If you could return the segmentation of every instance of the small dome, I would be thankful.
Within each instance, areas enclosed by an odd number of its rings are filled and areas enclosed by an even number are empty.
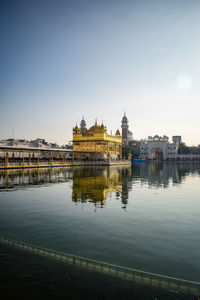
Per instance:
[[[124,115],[122,119],[123,124],[124,123],[127,123],[128,121],[127,117],[126,116],[124,112]]]
[[[117,129],[115,134],[116,136],[120,136],[120,133],[119,129]]]
[[[153,139],[155,140],[159,140],[159,136],[157,135],[155,135]]]
[[[102,123],[100,127],[103,129],[106,129],[106,127],[103,123],[103,120]]]
[[[78,133],[79,131],[79,127],[78,129],[77,123],[76,125],[73,129],[73,133]]]

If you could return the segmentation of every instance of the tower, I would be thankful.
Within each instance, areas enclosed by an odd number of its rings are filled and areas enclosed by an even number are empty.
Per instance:
[[[83,135],[86,131],[86,123],[84,119],[84,117],[83,117],[80,124],[80,130]]]
[[[124,145],[128,145],[128,135],[129,129],[128,131],[129,126],[128,124],[128,120],[125,113],[124,114],[124,115],[121,122],[123,124],[121,125],[122,131],[122,144]]]

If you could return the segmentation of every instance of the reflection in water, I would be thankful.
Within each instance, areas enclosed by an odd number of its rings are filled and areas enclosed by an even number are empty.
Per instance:
[[[114,193],[117,200],[121,195],[122,203],[127,203],[128,195],[128,187],[127,182],[131,177],[131,168],[129,167],[125,168],[121,167],[93,168],[90,167],[86,168],[73,169],[73,175],[72,200],[77,203],[78,202],[84,203],[88,201],[93,202],[95,206],[104,207],[106,203],[106,199]]]
[[[193,174],[200,175],[200,163],[198,162],[183,162],[175,163],[177,162],[160,163],[156,162],[154,163],[150,163],[134,165],[133,168],[133,174],[132,172],[133,177],[132,179],[133,181],[137,180],[141,180],[141,184],[147,183],[150,187],[160,188],[161,187],[165,188],[168,187],[171,181],[174,185],[178,185],[182,183],[188,175]]]
[[[44,184],[61,182],[65,182],[69,181],[72,177],[71,169],[59,168],[39,168],[35,169],[30,169],[12,170],[0,171],[0,189],[6,189],[4,188],[12,189],[16,187],[21,187],[40,186]]]
[[[0,172],[0,234],[8,237],[69,253],[124,266],[162,274],[194,280],[200,280],[200,242],[199,229],[200,225],[199,214],[200,205],[199,198],[200,162],[178,162],[174,163],[170,162],[165,164],[153,163],[140,164],[129,167],[81,167],[49,169],[13,170]]]
[[[165,188],[169,187],[171,181],[173,185],[180,185],[185,179],[190,174],[200,175],[200,163],[188,162],[174,163],[150,163],[134,165],[132,167],[85,167],[63,168],[33,169],[0,171],[0,190],[17,188],[21,188],[33,186],[39,186],[51,183],[67,182],[72,181],[72,200],[76,203],[81,203],[92,202],[97,207],[104,207],[108,198],[114,193],[116,199],[121,199],[122,204],[122,208],[126,209],[128,203],[129,193],[135,182],[140,183],[142,185],[147,184],[153,188]]]

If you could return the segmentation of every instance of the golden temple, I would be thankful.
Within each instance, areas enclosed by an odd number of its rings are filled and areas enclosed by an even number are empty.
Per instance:
[[[84,156],[85,159],[107,159],[120,160],[122,157],[122,139],[119,130],[116,131],[115,135],[108,135],[106,126],[104,124],[98,125],[96,120],[94,125],[88,129],[86,128],[84,118],[81,122],[81,126],[79,129],[77,125],[73,128],[73,151],[89,151]]]

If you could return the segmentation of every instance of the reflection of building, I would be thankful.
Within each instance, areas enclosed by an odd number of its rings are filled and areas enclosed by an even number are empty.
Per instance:
[[[85,120],[82,120],[80,129],[77,125],[73,129],[73,150],[78,151],[87,151],[92,153],[85,154],[85,159],[107,159],[105,158],[120,159],[121,157],[121,138],[119,130],[116,131],[115,136],[107,134],[107,128],[102,124],[97,126],[97,122],[94,123],[96,124],[88,129],[87,130]]]
[[[118,200],[121,200],[122,204],[122,208],[126,208],[132,183],[131,178],[131,167],[116,167],[75,167],[71,169],[69,168],[50,168],[32,169],[12,170],[0,171],[0,190],[7,189],[11,189],[15,188],[19,189],[30,186],[41,187],[41,185],[52,184],[63,182],[72,182],[72,200],[77,203],[81,203],[90,202],[101,207],[105,205],[107,199],[112,196]]]
[[[129,169],[123,169],[122,174],[122,184],[121,201],[123,206],[121,207],[124,209],[126,209],[128,203],[129,193],[129,192],[132,188],[132,184],[131,175],[132,171],[129,167]]]
[[[128,120],[125,114],[125,112],[121,122],[123,124],[121,125],[122,131],[122,144],[125,146],[129,144],[129,141],[132,141],[132,133],[129,129]]]
[[[178,150],[179,144],[181,140],[181,136],[173,136],[172,138],[173,142],[169,144],[169,138],[166,136],[160,137],[157,135],[153,137],[148,136],[148,140],[142,140],[141,143],[140,148],[140,152],[141,158],[148,159],[156,159],[163,160],[170,159],[174,157],[176,157]]]
[[[41,185],[45,185],[51,183],[67,182],[67,181],[71,180],[71,171],[70,169],[60,168],[35,168],[33,169],[23,169],[19,170],[15,169],[10,170],[0,171],[0,189],[8,188],[10,189],[15,188],[19,189],[20,188],[24,188],[25,186],[29,186],[40,187]]]
[[[149,163],[146,165],[141,165],[139,169],[140,177],[143,184],[146,180],[148,182],[149,186],[156,187],[168,187],[169,185],[170,180],[171,180],[175,183],[180,183],[180,179],[179,179],[177,166],[175,165],[168,166],[168,165],[161,163]]]
[[[165,188],[169,187],[170,183],[174,185],[178,185],[182,183],[182,182],[189,174],[194,173],[192,174],[199,173],[200,167],[199,162],[167,162],[163,163],[153,162],[149,163],[141,164],[134,165],[132,173],[133,182],[134,181],[138,182],[138,179],[140,179],[141,184],[147,184],[151,187],[160,188],[158,187]]]
[[[91,202],[95,204],[99,203],[102,208],[106,204],[106,199],[114,193],[117,200],[121,196],[123,205],[127,205],[128,193],[127,178],[131,176],[131,168],[119,168],[114,167],[112,168],[95,168],[89,167],[87,168],[81,168],[73,169],[73,177],[72,200],[75,202],[79,202],[83,203],[87,202]]]
[[[103,205],[105,200],[107,199],[108,195],[114,192],[116,196],[120,194],[122,189],[122,177],[121,170],[117,168],[78,168],[73,170],[73,181],[72,198],[74,202],[85,202],[90,201],[94,203],[99,202]]]

